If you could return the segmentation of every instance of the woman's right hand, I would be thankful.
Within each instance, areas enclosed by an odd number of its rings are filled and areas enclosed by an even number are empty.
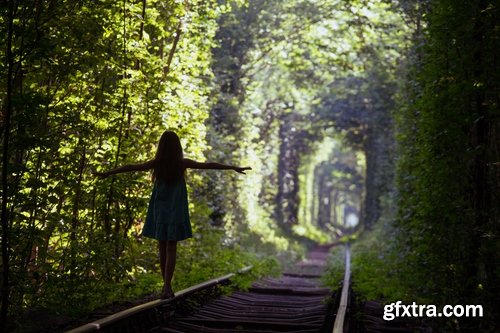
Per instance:
[[[242,174],[247,174],[243,171],[250,170],[251,170],[251,167],[234,167],[234,171],[235,171]]]

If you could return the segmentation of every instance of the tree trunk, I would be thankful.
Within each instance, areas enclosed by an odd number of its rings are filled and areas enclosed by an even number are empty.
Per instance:
[[[10,263],[9,258],[9,218],[7,213],[9,197],[8,177],[9,169],[9,146],[11,119],[12,112],[13,78],[14,57],[12,51],[13,31],[14,9],[14,0],[9,1],[7,23],[8,27],[7,34],[6,60],[7,62],[7,87],[6,102],[4,116],[2,162],[2,203],[1,214],[2,236],[2,265],[3,269],[2,276],[2,304],[0,312],[0,330],[3,332],[7,330],[7,325],[10,289],[9,274]]]
[[[77,248],[77,234],[79,215],[79,205],[81,200],[82,190],[82,184],[83,173],[85,168],[86,154],[86,149],[85,145],[80,142],[82,149],[79,166],[76,192],[73,204],[72,217],[71,230],[70,234],[71,246],[71,273],[74,274],[75,273]]]
[[[176,50],[178,43],[179,42],[182,29],[182,22],[181,20],[178,24],[175,35],[174,40],[167,59],[167,63],[165,67],[164,68],[164,75],[166,76],[170,72],[172,60]]]

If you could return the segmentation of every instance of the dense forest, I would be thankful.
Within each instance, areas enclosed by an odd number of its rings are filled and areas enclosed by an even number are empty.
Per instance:
[[[500,290],[500,182],[499,37],[498,1],[489,0],[273,0],[164,0],[7,0],[0,3],[1,195],[1,328],[6,331],[30,331],[23,316],[33,310],[76,318],[104,305],[157,292],[161,286],[155,241],[141,236],[152,184],[150,173],[129,173],[100,180],[94,174],[122,165],[153,159],[160,136],[167,128],[179,134],[186,157],[253,167],[244,177],[231,172],[187,171],[193,238],[180,243],[174,288],[178,290],[253,263],[255,274],[269,274],[301,257],[310,245],[350,241],[353,245],[353,287],[359,297],[367,299],[415,301],[425,304],[483,304],[484,318],[444,318],[428,323],[439,331],[462,332],[496,332]],[[338,273],[334,251],[329,283],[335,284]]]

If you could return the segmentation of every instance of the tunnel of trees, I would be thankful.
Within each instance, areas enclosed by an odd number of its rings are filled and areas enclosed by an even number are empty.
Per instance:
[[[349,240],[353,245],[354,290],[365,299],[416,301],[422,304],[483,304],[484,318],[439,319],[435,324],[442,331],[496,332],[500,301],[500,190],[499,33],[497,0],[295,0],[285,1],[263,0],[119,0],[6,0],[0,4],[1,75],[0,88],[1,184],[1,324],[3,329],[23,329],[23,314],[35,309],[75,317],[110,303],[153,293],[161,286],[155,242],[140,236],[151,191],[150,173],[129,173],[99,181],[93,173],[154,157],[159,137],[166,128],[180,135],[186,157],[253,167],[244,177],[233,172],[188,171],[187,177],[194,237],[180,244],[175,282],[177,290],[253,263],[263,275],[301,257],[308,246]]]

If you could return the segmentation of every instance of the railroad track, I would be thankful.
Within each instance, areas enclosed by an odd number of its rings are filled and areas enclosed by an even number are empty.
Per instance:
[[[242,333],[285,332],[296,333],[329,332],[342,333],[344,325],[343,320],[347,307],[347,287],[345,294],[322,287],[319,280],[325,268],[329,246],[319,246],[309,252],[307,259],[299,263],[291,270],[285,273],[279,278],[265,278],[256,282],[246,291],[237,291],[228,296],[223,296],[208,302],[193,313],[186,313],[177,310],[190,295],[227,283],[237,274],[243,274],[249,271],[251,266],[237,273],[227,275],[178,292],[173,300],[158,300],[135,307],[74,329],[65,333],[112,332],[154,332],[187,333],[218,332],[222,333],[237,332]],[[343,317],[340,321],[336,314],[339,307]],[[344,304],[340,303],[345,297]]]

